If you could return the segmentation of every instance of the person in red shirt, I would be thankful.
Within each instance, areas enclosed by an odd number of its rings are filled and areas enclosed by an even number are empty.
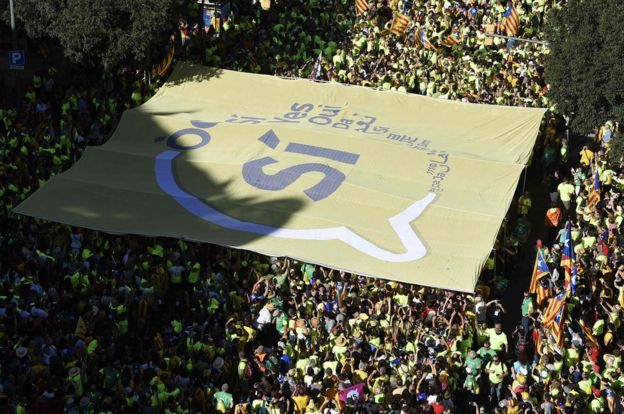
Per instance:
[[[434,414],[441,414],[445,411],[445,407],[443,404],[439,402],[437,396],[432,396],[434,397],[429,397],[435,401],[429,403],[432,408]]]

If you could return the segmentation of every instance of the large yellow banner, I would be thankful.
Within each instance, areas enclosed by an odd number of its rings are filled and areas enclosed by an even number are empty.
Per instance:
[[[19,213],[108,232],[175,237],[249,249],[269,255],[286,256],[355,273],[459,291],[473,291],[478,276],[492,246],[538,132],[543,110],[467,104],[395,92],[382,92],[360,87],[292,80],[185,65],[176,68],[169,83],[144,105],[125,112],[116,133],[103,147],[89,147],[80,161],[69,171],[53,178],[15,210]]]

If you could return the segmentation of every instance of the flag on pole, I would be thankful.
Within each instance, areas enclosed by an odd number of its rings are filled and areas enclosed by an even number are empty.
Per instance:
[[[164,58],[159,65],[152,69],[151,75],[153,79],[157,77],[162,76],[167,73],[172,64],[175,52],[175,48],[172,46],[167,54]]]
[[[576,290],[576,286],[577,270],[575,260],[575,256],[574,245],[572,240],[571,231],[572,226],[570,221],[566,226],[566,234],[563,252],[560,265],[564,268],[565,274],[565,278],[564,287],[566,291],[570,291],[573,295]]]
[[[594,184],[588,198],[587,205],[589,207],[593,207],[601,200],[600,187],[600,181],[599,172],[597,168],[594,177]]]
[[[456,17],[462,13],[463,9],[462,5],[456,1],[453,1],[453,3],[450,8],[450,14],[455,17]]]
[[[446,36],[443,42],[445,46],[451,47],[460,43],[461,42],[461,38],[455,33],[451,33],[450,35]]]
[[[542,315],[542,323],[544,327],[549,327],[555,320],[560,311],[564,306],[566,301],[567,293],[565,290],[555,297],[551,298],[548,307],[544,311]]]
[[[391,32],[397,35],[401,35],[405,33],[410,22],[410,19],[406,15],[399,13],[395,13],[394,18],[392,22],[391,28]]]
[[[432,50],[437,50],[434,45],[430,42],[425,33],[424,29],[422,30],[421,30],[419,38],[421,44],[426,48]]]
[[[559,349],[563,349],[563,326],[565,306],[562,306],[557,313],[554,318],[553,323],[551,323],[549,327],[549,331],[556,345]]]
[[[509,8],[505,11],[504,16],[503,26],[508,36],[514,36],[518,33],[520,22],[519,16],[513,4],[511,4]]]
[[[321,66],[322,58],[322,52],[320,52],[316,61],[313,69],[308,79],[311,80],[316,80],[321,74],[321,70],[322,70]]]
[[[537,251],[536,256],[532,278],[530,283],[529,292],[532,293],[537,293],[539,284],[539,280],[544,276],[550,273],[548,265],[543,256],[541,248],[538,248]]]
[[[537,304],[540,305],[547,299],[551,296],[551,290],[550,286],[544,284],[544,281],[540,279],[537,284],[536,295],[537,293]]]
[[[579,326],[581,327],[581,331],[580,335],[583,339],[585,343],[589,342],[593,344],[594,346],[599,347],[599,344],[595,337],[592,334],[592,330],[587,327],[583,321],[584,320],[579,320]]]
[[[541,330],[539,329],[534,329],[532,333],[532,337],[534,341],[535,347],[535,352],[539,355],[543,354],[542,353],[542,337]]]
[[[359,15],[363,14],[365,11],[369,9],[369,5],[367,0],[355,0],[356,13]]]

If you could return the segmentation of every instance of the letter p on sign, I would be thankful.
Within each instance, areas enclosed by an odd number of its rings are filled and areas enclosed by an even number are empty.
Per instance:
[[[9,65],[10,69],[19,70],[23,70],[25,65],[25,54],[23,50],[11,50],[13,51],[9,51]]]

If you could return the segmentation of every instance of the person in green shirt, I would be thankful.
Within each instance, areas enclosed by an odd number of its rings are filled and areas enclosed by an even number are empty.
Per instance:
[[[471,350],[466,357],[465,362],[465,366],[471,369],[471,372],[475,374],[476,375],[480,372],[482,365],[482,359],[478,356],[476,351],[472,350]]]
[[[492,350],[490,346],[490,341],[486,340],[483,345],[478,351],[478,354],[482,361],[482,365],[487,364],[491,361],[493,356],[496,355],[496,351]]]
[[[533,299],[528,291],[525,291],[523,300],[521,305],[522,325],[525,329],[525,332],[528,332],[531,319],[530,320],[530,316],[535,310],[535,304]]]
[[[213,397],[214,399],[217,411],[224,413],[233,408],[233,395],[228,392],[229,388],[228,384],[226,383],[221,386],[221,391],[216,392]]]

